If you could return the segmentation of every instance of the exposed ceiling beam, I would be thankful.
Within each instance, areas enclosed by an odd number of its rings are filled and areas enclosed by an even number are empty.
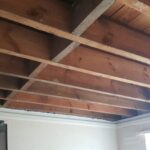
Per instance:
[[[78,5],[75,9],[73,13],[74,19],[72,20],[73,24],[72,25],[73,33],[77,35],[81,35],[81,33],[83,33],[98,17],[113,4],[114,0],[98,0],[93,3],[93,1],[89,0],[88,1],[82,0],[83,1],[79,1],[80,5],[78,3]],[[45,68],[45,64],[41,63],[32,74],[31,76],[36,76],[37,73],[41,71]],[[26,88],[30,86],[32,83],[33,82],[29,80],[22,88]],[[82,15],[80,15],[81,17],[79,18],[77,14],[78,13],[78,9],[82,9]],[[3,8],[7,8],[7,2],[2,2]],[[54,2],[54,4],[58,2],[57,1],[52,1],[52,7]],[[38,15],[42,12],[36,12]],[[64,14],[64,12],[63,11],[60,15]],[[62,9],[60,9],[59,14],[61,10],[62,12]],[[52,22],[56,20],[58,20],[56,19],[52,21]],[[54,5],[54,7],[58,7],[56,6]],[[44,8],[46,7],[44,6],[43,6]],[[42,16],[43,18],[43,13]],[[57,18],[57,16],[55,17]]]
[[[6,55],[0,55],[0,73],[4,75],[30,80],[30,85],[27,81],[25,84],[21,89],[24,89],[28,87],[35,81],[37,81],[43,83],[48,83],[56,85],[60,85],[66,87],[74,88],[80,90],[80,89],[84,91],[91,92],[99,93],[100,94],[114,96],[119,98],[123,98],[135,100],[140,101],[145,101],[149,100],[148,92],[150,94],[150,90],[148,89],[143,88],[119,82],[113,81],[106,79],[85,74],[78,72],[73,71],[64,69],[58,67],[54,67],[49,65],[41,72],[36,76],[34,76],[34,72],[37,74],[37,72],[35,72],[36,68],[28,77],[28,73],[27,75],[26,72],[30,72],[28,70],[24,71],[24,67],[20,68],[20,66],[21,66],[23,66],[25,60],[24,59],[17,61],[19,60],[15,57],[10,57]],[[26,69],[33,65],[29,64],[25,66]],[[16,65],[18,62],[19,66],[17,65]],[[11,62],[11,66],[10,68],[10,64]]]
[[[76,42],[87,46],[95,48],[101,51],[106,52],[129,59],[137,61],[150,65],[150,59],[133,53],[125,51],[121,49],[112,47],[98,42],[92,41],[94,40],[89,40],[89,39],[77,36],[65,31],[59,29],[51,26],[45,25],[36,21],[34,21],[30,19],[14,14],[10,12],[7,12],[3,10],[0,10],[0,17],[19,23],[24,25],[29,26],[38,30],[49,33],[62,38]]]
[[[10,78],[9,76],[5,77],[6,76],[0,76],[0,82],[1,80],[0,87],[2,89],[11,91],[10,90],[17,92],[20,91],[24,93],[31,93],[37,95],[42,95],[50,97],[57,98],[66,99],[72,101],[80,101],[92,103],[96,105],[97,105],[101,104],[105,106],[110,106],[118,108],[132,109],[137,110],[149,110],[150,106],[150,104],[138,101],[133,101],[129,99],[117,98],[118,97],[108,96],[92,92],[86,92],[82,90],[78,90],[76,89],[59,86],[51,84],[46,84],[38,82],[34,82],[28,89],[22,89],[18,88],[17,84],[12,87],[11,83],[15,80],[15,81],[18,79],[14,78]],[[8,82],[4,80],[7,79],[11,81],[12,82]],[[16,94],[12,97],[14,98]]]
[[[150,85],[146,83],[139,82],[127,79],[114,76],[98,72],[93,71],[80,68],[74,67],[75,66],[70,66],[68,65],[55,63],[51,61],[39,58],[27,55],[24,55],[24,54],[12,51],[0,48],[0,53],[6,54],[19,57],[35,61],[40,62],[46,64],[47,64],[58,67],[71,70],[83,73],[89,74],[95,76],[101,77],[113,80],[122,82],[131,84],[143,87],[150,88]]]
[[[18,102],[12,102],[8,108],[19,109],[28,110],[35,111],[46,112],[46,113],[48,112],[56,114],[75,115],[73,116],[77,115],[78,116],[92,118],[103,119],[111,121],[113,121],[121,119],[122,117],[118,115],[112,115],[99,113],[86,111],[78,110],[71,109],[67,108],[61,108],[48,106],[44,106],[35,104],[31,104]]]
[[[150,17],[150,4],[149,0],[124,0],[124,2],[127,6],[136,10],[149,17]]]
[[[100,104],[91,103],[91,105],[89,102],[85,102],[79,101],[82,103],[86,103],[88,107],[87,108],[89,109],[89,103],[90,105],[91,108],[96,107],[94,108],[98,110],[97,111],[95,110],[97,112],[107,114],[111,114],[125,116],[129,116],[127,117],[137,115],[137,112],[134,110],[129,109],[125,109],[117,107],[110,106],[106,105]],[[32,94],[34,93],[20,90],[13,90],[16,92],[20,92]],[[67,107],[65,106],[60,106],[60,104],[58,104],[60,108]],[[9,103],[9,105],[5,107],[10,107],[10,105],[14,102],[10,102],[12,103]],[[5,88],[3,89],[7,90],[11,90],[13,89]],[[12,98],[7,99],[11,101]],[[72,101],[73,104],[75,101]],[[91,110],[91,111],[93,110],[94,113],[94,109]],[[44,96],[46,95],[41,95]],[[82,107],[81,105],[80,107]],[[54,100],[54,97],[53,98]]]
[[[117,108],[116,107],[115,111],[113,107],[99,104],[96,104],[84,101],[72,101],[63,99],[51,98],[46,97],[42,96],[39,97],[28,94],[19,94],[21,95],[15,94],[18,95],[13,98],[6,99],[4,100],[8,100],[12,102],[22,102],[30,104],[36,104],[46,106],[50,106],[62,108],[67,108],[71,109],[87,111],[92,112],[94,112],[107,114],[120,115],[118,114],[125,116],[131,116],[135,114],[135,112],[130,110],[123,109]]]
[[[72,29],[71,33],[75,35],[80,36],[99,18],[104,12],[110,8],[115,1],[116,0],[99,0],[95,1],[91,0],[80,0],[82,1],[78,1],[78,2],[73,9],[72,25]],[[61,60],[77,47],[79,46],[79,43],[73,42],[69,42],[64,39],[56,38],[55,39],[54,44],[53,57],[52,61],[58,62]],[[83,13],[80,13],[81,12]]]
[[[69,68],[74,70],[84,72],[82,73],[92,74],[97,76],[97,75],[114,80],[120,81],[122,82],[126,82],[132,84],[134,84],[140,86],[147,87],[149,88],[150,86],[147,84],[145,84],[138,82],[126,79],[129,77],[125,77],[125,79],[120,78],[116,77],[118,78],[115,77],[119,75],[118,74],[114,76],[102,73],[97,73],[83,69],[74,67],[71,67],[66,65],[58,64],[51,62],[46,59],[48,59],[46,56],[44,60],[42,59],[39,59],[41,58],[40,53],[41,55],[42,53],[42,58],[47,54],[48,47],[43,47],[45,46],[44,41],[43,43],[40,43],[40,47],[43,48],[41,53],[41,50],[39,49],[36,48],[38,47],[31,46],[33,44],[29,43],[29,44],[27,43],[26,45],[29,45],[32,47],[28,47],[28,52],[27,53],[25,48],[25,53],[22,47],[19,50],[25,54],[29,54],[30,50],[29,49],[37,50],[38,52],[37,54],[31,53],[31,56],[29,56],[25,57],[25,58],[33,60],[44,63],[49,64],[51,64],[61,66],[67,69]],[[1,49],[0,52],[2,53],[14,55],[23,57],[23,55],[19,53],[6,51],[6,50]],[[148,39],[143,41],[148,41],[148,42],[144,42],[144,47],[147,43],[147,46],[143,48],[149,47],[148,46],[149,43],[149,38],[147,36],[145,36],[141,39],[146,38],[144,39]],[[11,49],[15,49],[14,44],[10,43],[9,42],[7,46],[6,40],[5,42],[6,46],[3,45],[4,47],[9,48],[11,47],[9,45],[13,45]],[[14,33],[15,37],[15,43],[17,40],[17,46],[23,44],[20,41],[21,37],[18,41],[17,37],[16,39],[16,36],[19,36],[15,34]],[[20,28],[18,29],[17,27],[18,32],[23,33],[25,32],[22,32]],[[142,34],[138,35],[136,34],[132,37],[138,37]],[[139,44],[141,40],[140,40],[136,38],[135,41],[139,40],[138,41]],[[40,56],[40,58],[38,58],[32,57],[32,56],[36,56],[38,57]],[[139,65],[137,62],[137,68],[142,65]],[[145,66],[143,65],[143,69],[141,70],[145,70]],[[137,44],[133,43],[132,42],[132,46]],[[22,34],[21,38],[22,37],[25,35],[23,34]],[[14,37],[12,36],[11,37],[12,40]],[[45,54],[43,51],[46,50]],[[40,35],[40,38],[38,39],[42,39]],[[140,79],[142,81],[143,83],[143,79]],[[44,46],[41,47],[41,45],[44,45]],[[125,71],[128,73],[128,70]],[[33,36],[35,34],[34,32]],[[2,40],[4,40],[3,37]],[[130,63],[132,63],[131,60]],[[99,28],[99,23],[98,26]],[[94,54],[94,49],[93,52]],[[147,70],[148,66],[146,69]],[[117,39],[119,40],[119,38]],[[42,41],[44,40],[40,40]],[[119,43],[119,41],[117,42]],[[139,79],[137,80],[139,81]],[[29,31],[28,32],[29,34]],[[142,46],[142,43],[141,44]],[[141,49],[141,46],[140,47]],[[128,69],[128,66],[127,67]]]

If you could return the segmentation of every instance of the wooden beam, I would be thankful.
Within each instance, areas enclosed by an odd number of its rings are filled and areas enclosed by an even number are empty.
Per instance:
[[[25,0],[27,1],[22,0],[16,1],[18,0],[13,0],[13,2],[9,0],[0,0],[0,9],[6,10],[22,16],[39,22],[45,24],[57,27],[57,28],[62,29],[66,31],[70,31],[71,13],[71,6],[59,0],[37,0]]]
[[[150,67],[143,64],[139,64],[139,63],[124,59],[111,55],[104,53],[98,53],[100,52],[95,50],[87,47],[81,46],[80,46],[77,48],[70,54],[60,62],[60,63],[71,66],[96,72],[99,72],[103,74],[108,75],[119,78],[128,79],[131,81],[136,82],[148,84],[150,84],[150,75],[149,77],[150,71]],[[127,83],[129,83],[128,80]],[[92,57],[92,61],[91,59]]]
[[[140,56],[136,54],[122,50],[121,49],[112,47],[101,43],[90,40],[86,38],[80,37],[64,31],[51,26],[45,25],[36,21],[34,21],[30,19],[14,14],[13,13],[2,10],[0,10],[0,17],[19,23],[24,25],[29,26],[38,30],[53,34],[53,35],[73,41],[87,46],[95,48],[101,51],[106,52],[113,54],[129,59],[137,61],[150,65],[150,59],[146,58],[147,57]]]
[[[127,6],[136,10],[140,12],[146,16],[150,17],[150,2],[146,0],[124,0],[125,5],[127,5]]]
[[[43,63],[49,64],[53,66],[60,67],[66,69],[72,70],[84,73],[96,76],[105,78],[113,80],[122,82],[131,84],[139,86],[144,87],[150,88],[150,85],[148,84],[135,81],[122,78],[117,77],[115,76],[109,75],[102,73],[92,71],[84,69],[71,66],[62,64],[55,63],[48,60],[43,59],[30,56],[22,54],[22,53],[15,52],[8,50],[0,48],[0,53],[6,54],[19,57],[24,58],[31,60],[32,60]]]
[[[112,15],[114,14],[116,14],[114,13],[120,10],[120,9],[124,7],[123,0],[115,0],[115,3],[103,14],[108,17],[114,16]]]
[[[27,70],[25,72],[23,67],[21,68],[20,66],[16,65],[17,63],[21,65],[21,67],[24,60],[20,60],[16,59],[16,57],[12,57],[4,55],[0,55],[0,74],[1,74],[14,77],[26,79],[30,81],[30,85],[27,81],[25,84],[22,88],[24,89],[31,85],[34,81],[38,81],[44,83],[48,83],[56,85],[62,85],[65,87],[69,87],[85,91],[98,93],[100,94],[114,96],[120,98],[124,98],[141,101],[145,101],[149,100],[148,94],[146,93],[150,93],[149,89],[147,89],[119,82],[108,80],[110,79],[100,78],[102,77],[97,77],[74,71],[60,68],[49,65],[44,68],[42,72],[39,73],[37,69],[34,70],[30,75],[26,74]],[[29,64],[24,67],[26,68],[30,68],[30,66],[34,66],[32,64],[28,63]],[[8,63],[6,62],[11,62],[11,67]]]
[[[101,73],[88,70],[80,68],[74,67],[75,66],[70,66],[68,65],[55,63],[48,60],[43,59],[30,56],[19,53],[18,53],[8,50],[0,48],[0,53],[7,54],[13,56],[15,56],[27,59],[32,60],[43,63],[62,68],[71,70],[80,72],[92,75],[94,76],[101,77],[113,80],[122,82],[131,84],[143,87],[150,88],[150,85],[148,84],[139,82],[126,79],[117,77],[115,76],[105,74]]]
[[[43,52],[44,50],[45,49],[49,51],[48,46],[45,46],[44,48],[45,42],[41,43],[42,42],[39,42],[40,44],[41,49],[39,49],[38,55],[33,53],[30,56],[31,49],[33,49],[37,48],[36,50],[38,50],[37,46],[35,48],[33,42],[30,41],[34,40],[32,41],[37,41],[33,38],[36,36],[32,36],[37,34],[36,38],[38,38],[38,42],[40,39],[42,40],[43,35],[32,32],[29,30],[13,25],[13,29],[8,23],[4,23],[3,25],[3,20],[1,25],[3,30],[2,30],[5,34],[5,30],[8,32],[5,27],[10,27],[12,32],[9,36],[11,37],[11,40],[15,42],[16,46],[20,47],[19,48],[19,52],[16,52],[17,50],[15,46],[14,47],[14,43],[10,42],[10,40],[6,39],[3,38],[3,34],[0,34],[0,37],[1,41],[5,41],[0,43],[2,44],[1,46],[0,53],[5,53],[3,54],[11,55],[23,58],[30,59],[30,60],[39,62],[44,64],[48,64],[62,68],[76,71],[92,75],[101,77],[118,81],[136,85],[145,87],[149,88],[150,87],[149,84],[143,83],[143,79],[142,75],[139,83],[139,78],[137,78],[138,82],[126,78],[129,78],[129,76],[128,76],[125,78],[122,78],[122,76],[118,77],[117,78],[118,74],[114,75],[111,75],[99,72],[89,70],[81,68],[74,67],[66,65],[55,63],[48,60],[47,53]],[[139,66],[141,69],[142,70],[149,70],[149,67],[141,64],[141,65],[137,63],[136,64],[137,69]],[[24,35],[25,31],[28,33],[28,36],[30,35],[31,40],[27,40]],[[22,43],[22,42],[27,44],[24,44],[28,47],[21,47]],[[131,60],[130,63],[135,64]],[[41,53],[42,50],[42,56],[40,55]],[[32,34],[34,35],[29,34],[30,33],[34,33]],[[22,39],[21,41],[20,43],[20,39]],[[95,53],[94,51],[93,49],[93,53]],[[127,64],[127,68],[128,70],[128,66]],[[28,51],[25,50],[29,49],[28,50]],[[148,81],[147,79],[146,83]],[[19,28],[14,28],[17,27]],[[16,31],[18,32],[13,32]],[[120,60],[122,59],[117,59]],[[128,72],[127,70],[125,71]],[[43,41],[45,41],[44,39]],[[44,60],[43,58],[44,56]],[[7,26],[4,26],[5,25]],[[17,34],[18,33],[20,34]],[[28,43],[29,42],[31,43]],[[7,50],[8,49],[10,50]]]
[[[113,114],[110,110],[111,107],[99,104],[96,104],[84,101],[74,101],[62,99],[57,98],[53,98],[42,96],[36,96],[29,94],[18,94],[17,92],[16,96],[10,99],[5,98],[7,99],[5,100],[10,100],[12,102],[23,102],[32,104],[36,104],[48,106],[51,106],[63,108],[67,108],[81,110],[93,112],[106,113],[107,115],[106,110],[108,110],[108,114]],[[119,115],[120,113],[120,112],[118,108],[117,109]],[[130,111],[133,112],[135,111]],[[127,115],[128,117],[128,114]]]
[[[64,108],[67,108],[81,110],[87,111],[96,112],[107,114],[119,115],[124,116],[132,116],[136,115],[136,111],[134,110],[118,108],[117,106],[115,109],[115,107],[99,104],[90,103],[85,101],[73,101],[61,99],[55,98],[53,97],[51,100],[50,98],[48,99],[44,99],[48,102],[44,103],[43,102],[44,100],[42,99],[41,98],[43,97],[39,96],[40,100],[39,101],[36,96],[36,99],[32,99],[31,96],[28,100],[24,98],[17,100],[16,99],[16,98],[12,100],[12,98],[6,99],[12,101],[8,106],[12,104],[14,102],[22,102],[31,104],[35,104],[49,106]]]
[[[150,104],[146,101],[144,101],[148,103],[146,103],[138,101],[133,101],[129,99],[113,97],[114,96],[109,96],[92,92],[89,92],[72,88],[69,88],[58,85],[52,84],[48,84],[39,82],[35,82],[27,89],[22,89],[24,88],[19,89],[16,85],[13,89],[11,85],[11,84],[4,81],[4,83],[2,84],[0,84],[1,89],[10,90],[17,92],[20,91],[27,93],[32,93],[36,95],[42,95],[46,96],[66,99],[70,100],[86,101],[91,103],[100,104],[107,106],[111,106],[113,107],[129,109],[142,110],[149,110],[150,106]],[[0,81],[4,79],[3,78],[5,77],[1,76]],[[14,94],[13,99],[15,96]]]
[[[92,118],[103,119],[107,120],[114,121],[121,119],[122,117],[118,115],[111,115],[105,114],[86,111],[78,110],[70,109],[66,108],[62,108],[47,106],[40,105],[34,104],[30,104],[23,102],[12,102],[9,106],[8,108],[19,109],[29,110],[34,111],[46,112],[47,114],[47,112],[56,114],[60,114],[71,115],[85,117]]]
[[[0,34],[0,39],[5,42],[1,42],[1,47],[6,49],[10,49],[16,52],[7,51],[9,50],[0,49],[0,52],[6,54],[13,55],[18,57],[22,57],[27,59],[31,59],[31,60],[40,62],[41,63],[51,64],[52,65],[61,67],[66,69],[70,69],[76,71],[78,71],[84,73],[111,79],[132,84],[145,87],[150,87],[149,84],[141,83],[141,80],[143,83],[143,75],[140,80],[140,82],[137,82],[129,79],[128,81],[129,76],[125,75],[125,79],[121,77],[118,77],[118,73],[114,76],[108,74],[91,71],[81,68],[74,67],[66,65],[58,64],[57,64],[47,60],[49,59],[47,52],[50,53],[48,47],[46,46],[47,47],[43,46],[46,44],[43,42],[38,42],[41,44],[38,46],[42,49],[37,48],[38,45],[35,47],[38,49],[34,49],[35,42],[36,42],[34,38],[36,36],[32,36],[35,35],[37,35],[37,41],[42,40],[40,41],[45,41],[44,39],[46,38],[45,35],[33,32],[29,32],[31,31],[14,25],[10,26],[8,25],[10,24],[3,21],[2,20],[1,28],[2,26],[1,31],[3,33],[6,29],[6,33],[8,32],[7,28],[10,27],[12,31],[11,32],[9,36],[10,39],[11,37],[11,40],[5,39],[4,41],[3,35],[4,34]],[[24,36],[24,30],[31,36],[31,40],[26,40],[26,38]],[[37,50],[39,49],[39,52],[43,52],[38,54],[36,53],[37,54],[32,53]],[[20,53],[15,51],[17,51],[17,50],[15,46],[18,46],[19,48]],[[26,43],[26,47],[22,47],[22,42],[25,43]],[[141,70],[146,70],[143,68],[147,67],[143,65],[144,66],[139,68],[141,68]],[[128,72],[129,65],[126,66],[127,70],[125,73]],[[124,62],[126,61],[124,60],[120,58],[115,60],[121,60]],[[31,51],[29,51],[29,49],[33,49],[33,52]],[[145,49],[149,46],[148,45],[144,47]],[[142,66],[142,65],[138,64],[137,66]],[[134,63],[130,61],[130,63],[134,64]],[[96,38],[98,38],[100,39],[97,35]],[[11,41],[12,39],[13,43],[9,41]],[[48,44],[48,39],[46,43]],[[41,59],[41,57],[43,58],[44,56],[44,59]],[[30,55],[29,52],[32,52]],[[14,43],[16,44],[14,47]],[[24,54],[26,55],[22,55],[22,53]],[[143,72],[147,72],[149,71],[145,71]],[[131,45],[135,45],[135,42],[134,44]],[[148,38],[147,41],[149,41]],[[133,71],[132,68],[131,71]],[[7,33],[6,35],[8,36]],[[34,34],[32,35],[30,34]],[[99,35],[101,35],[100,33]],[[99,27],[99,24],[98,25]],[[18,32],[15,32],[16,31]],[[34,56],[36,57],[33,57]]]
[[[73,8],[72,26],[72,34],[80,36],[105,12],[114,2],[114,0],[95,0],[97,1],[89,0],[79,0],[81,1],[77,1],[77,2]],[[53,61],[58,62],[61,60],[77,47],[79,46],[79,43],[66,41],[65,39],[55,38],[54,44],[53,55]]]
[[[81,35],[97,18],[109,7],[110,7],[113,2],[113,0],[108,1],[104,0],[103,1],[99,0],[97,0],[96,4],[94,4],[92,0],[87,0],[89,1],[82,0],[81,2],[80,0],[80,5],[76,6],[73,14],[74,18],[72,21],[73,22],[72,27],[73,25],[72,29],[73,29],[72,33],[77,35]],[[32,74],[31,76],[33,77],[37,75],[38,75],[38,73],[44,69],[46,65],[42,63],[41,63]],[[34,82],[30,80],[21,88],[26,88],[30,86],[30,85]],[[77,14],[81,8],[85,11],[83,13],[82,11],[82,15],[80,19]],[[73,42],[75,44],[74,47],[79,45]],[[58,48],[59,47],[55,48],[54,52],[56,52],[56,48],[57,50]],[[59,43],[57,42],[59,41],[55,42],[53,43]],[[55,47],[55,46],[56,45],[52,46]],[[73,48],[72,45],[71,47]],[[75,18],[75,22],[74,20]],[[60,55],[59,56],[60,58]]]
[[[79,2],[78,0],[73,8],[72,26],[72,33],[79,36],[87,30],[90,26],[91,25],[108,9],[113,4],[115,0],[95,0],[97,1],[89,0],[80,0]]]
[[[144,34],[138,32],[129,28],[123,26],[114,22],[107,18],[103,17],[99,18],[94,24],[89,27],[87,31],[83,34],[83,37],[85,37],[94,41],[105,44],[105,45],[109,45],[109,46],[121,49],[125,51],[133,53],[147,58],[150,58],[150,54],[149,50],[150,44],[150,37]],[[126,40],[129,39],[128,41]]]

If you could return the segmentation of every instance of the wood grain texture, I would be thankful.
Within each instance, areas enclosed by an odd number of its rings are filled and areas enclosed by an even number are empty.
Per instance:
[[[140,110],[146,110],[148,111],[150,107],[149,101],[141,101],[124,98],[119,98],[114,96],[106,95],[94,92],[85,91],[80,89],[72,88],[74,87],[70,88],[66,87],[66,86],[49,83],[42,83],[37,81],[33,83],[32,84],[30,87],[26,88],[18,88],[18,86],[17,84],[13,85],[12,81],[14,81],[14,79],[9,77],[9,79],[11,82],[9,83],[5,81],[0,84],[0,88],[6,90],[11,90],[15,92],[15,93],[19,91],[30,94],[31,93],[35,95],[42,95],[54,98],[64,99],[72,101],[77,101],[93,103],[96,105],[101,105],[119,108],[129,109]],[[0,78],[1,81],[7,77],[1,75]],[[7,99],[10,99],[15,98],[16,94],[12,97],[7,97]]]
[[[150,64],[150,60],[149,59],[130,52],[125,51],[121,49],[115,48],[101,43],[90,40],[86,38],[80,37],[64,31],[51,26],[45,25],[42,24],[36,21],[31,20],[27,18],[16,15],[12,13],[1,10],[0,11],[0,16],[7,19],[17,22],[24,25],[29,26],[38,30],[40,30],[49,33],[54,34],[56,36],[70,40],[84,45],[98,49],[101,51],[107,52],[113,54],[133,60],[141,62],[149,65]]]
[[[125,5],[127,5],[127,6],[136,10],[140,12],[146,16],[150,17],[150,2],[149,5],[146,3],[139,0],[124,0]]]
[[[0,58],[0,63],[3,64],[0,68],[0,74],[2,74],[8,76],[20,78],[25,79],[30,81],[30,84],[26,83],[25,84],[21,89],[24,89],[30,86],[34,81],[38,81],[42,83],[48,83],[52,84],[57,85],[74,88],[80,90],[98,93],[100,94],[114,96],[120,98],[125,98],[140,101],[147,101],[149,98],[146,93],[150,93],[149,89],[142,88],[128,84],[123,83],[114,81],[107,79],[90,75],[89,75],[75,71],[64,69],[58,67],[50,66],[52,65],[42,66],[46,68],[41,68],[44,70],[38,73],[36,68],[29,76],[24,72],[24,68],[20,68],[16,65],[15,61],[21,65],[22,61],[16,61],[16,57],[5,57],[7,56],[4,57],[6,61],[1,60]],[[10,66],[12,67],[9,67],[7,63],[10,59],[15,63]],[[30,68],[30,64],[29,64],[25,66],[27,67],[25,68]]]
[[[37,111],[56,114],[60,114],[69,115],[85,117],[92,118],[103,119],[111,121],[115,121],[121,119],[122,117],[118,115],[113,115],[98,113],[86,111],[70,109],[66,108],[62,108],[47,106],[40,105],[27,103],[23,102],[22,103],[20,102],[12,102],[8,107],[8,108],[19,109],[28,110]]]

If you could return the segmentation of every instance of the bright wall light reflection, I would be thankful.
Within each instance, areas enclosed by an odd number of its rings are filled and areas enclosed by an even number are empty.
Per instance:
[[[150,150],[150,133],[146,133],[148,134],[145,134],[145,138],[146,146],[146,150]]]

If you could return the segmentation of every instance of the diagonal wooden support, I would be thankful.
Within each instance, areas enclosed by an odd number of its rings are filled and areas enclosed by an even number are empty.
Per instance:
[[[96,3],[97,4],[92,5],[92,9],[91,6],[91,4],[93,4],[92,0],[88,0],[88,1],[83,0],[81,1],[80,2],[79,8],[80,12],[81,10],[83,11],[79,21],[78,18],[77,20],[78,16],[76,13],[74,20],[75,19],[74,25],[73,23],[74,28],[72,32],[72,33],[76,35],[80,35],[93,23],[111,6],[114,2],[116,0],[103,0],[101,3],[101,0],[97,0]],[[73,42],[67,46],[57,57],[58,57],[60,61],[60,59],[59,57],[63,58],[66,55],[79,45],[78,43],[74,42]],[[30,77],[36,77],[39,73],[40,72],[48,65],[41,63],[30,75]],[[34,82],[29,80],[27,83],[25,83],[21,89],[26,89]],[[14,96],[14,95],[13,91],[8,97],[9,98]],[[8,102],[4,105],[7,106],[9,102]],[[75,11],[75,13],[77,12],[79,11]],[[62,42],[64,42],[63,39]],[[83,10],[85,10],[84,12]],[[69,50],[68,48],[69,46]]]

